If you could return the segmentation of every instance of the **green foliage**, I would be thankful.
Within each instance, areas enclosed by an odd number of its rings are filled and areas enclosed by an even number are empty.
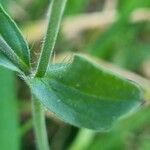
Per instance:
[[[2,54],[3,60],[1,63],[2,63],[3,67],[5,64],[6,63],[3,64],[2,62],[5,62],[7,59],[7,63],[9,61],[13,62],[14,65],[19,68],[18,70],[16,69],[15,71],[18,71],[19,69],[22,70],[26,70],[27,67],[26,66],[24,63],[14,52],[7,44],[5,40],[1,37],[0,38],[0,49]],[[11,68],[10,65],[7,67],[13,70],[15,68]]]
[[[119,17],[117,21],[105,32],[101,34],[101,33],[97,36],[93,43],[91,43],[87,44],[85,49],[89,49],[88,50],[92,55],[109,60],[111,56],[112,58],[115,52],[116,54],[116,50],[114,46],[112,49],[112,45],[116,45],[113,43],[119,43],[118,39],[120,39],[120,37],[123,41],[127,41],[126,36],[126,32],[130,32],[131,25],[129,22],[129,18],[131,14],[134,10],[140,6],[144,6],[148,4],[149,2],[149,0],[144,1],[142,0],[137,1],[137,0],[130,1],[130,2],[127,0],[126,1],[122,1],[120,2],[124,4],[120,5],[122,6],[119,11]]]
[[[88,5],[90,1],[88,0],[68,0],[65,12],[66,15],[73,15],[84,12]]]
[[[95,64],[84,57],[79,55],[75,55],[74,61],[70,64],[51,65],[49,70],[44,78],[36,78],[29,80],[31,90],[35,95],[47,108],[65,121],[79,127],[84,127],[102,131],[109,129],[116,120],[128,112],[134,109],[141,104],[142,98],[143,96],[138,86],[114,74]]]
[[[150,32],[150,28],[148,27],[148,23],[138,23],[140,24],[129,25],[121,31],[115,39],[114,44],[114,49],[116,49],[115,53],[111,57],[111,61],[121,66],[134,71],[139,71],[140,66],[142,63],[150,58],[150,47],[149,42],[147,39],[147,34],[148,36]],[[131,60],[131,55],[134,56]],[[143,35],[144,33],[144,37]],[[144,40],[141,40],[142,39]]]
[[[20,69],[25,72],[28,72],[30,68],[30,56],[28,47],[26,43],[21,34],[21,33],[16,25],[6,13],[3,9],[1,5],[0,6],[0,37],[0,46],[1,52],[10,60],[11,58],[12,63],[14,63]]]
[[[115,122],[116,122],[128,114],[136,110],[140,106],[143,101],[144,97],[142,89],[135,83],[126,79],[115,73],[108,70],[85,56],[79,55],[75,55],[73,59],[66,63],[55,64],[51,64],[51,60],[59,29],[66,2],[66,0],[52,0],[51,11],[49,19],[48,27],[40,55],[40,60],[36,62],[37,70],[32,69],[30,66],[31,62],[30,57],[30,52],[27,44],[17,26],[0,5],[0,65],[18,72],[21,77],[23,78],[30,88],[32,94],[36,97],[33,102],[33,113],[35,128],[39,149],[44,150],[48,149],[48,144],[46,134],[43,111],[40,106],[39,102],[50,111],[51,111],[57,116],[66,122],[78,127],[93,129],[102,132],[111,129]],[[126,31],[124,28],[129,25],[128,20],[129,16],[134,9],[143,2],[139,0],[137,4],[135,0],[130,3],[128,3],[123,7],[118,21],[90,47],[94,50],[92,54],[104,58],[113,55],[115,50],[110,54],[109,47],[119,36],[121,30]],[[89,3],[87,1],[72,1],[72,6],[74,8],[70,14],[74,14],[81,11],[81,4]],[[122,146],[122,137],[110,135],[111,138],[110,145],[116,140],[121,142],[113,149],[117,149]],[[125,55],[125,61],[130,58],[129,52],[123,51],[111,59],[115,62],[117,58]],[[101,143],[108,143],[103,138]],[[115,45],[121,46],[125,43],[119,42],[121,43]],[[124,60],[120,59],[119,61],[124,65]],[[144,144],[140,147],[147,147],[147,144]],[[131,37],[130,33],[125,36],[127,37]],[[2,110],[0,111],[9,111],[9,109]],[[3,78],[0,83],[3,85]],[[5,88],[4,96],[7,93]],[[132,39],[134,36],[133,31],[132,33]],[[88,133],[93,137],[95,135]],[[2,134],[0,138],[6,135]],[[115,133],[119,134],[120,130]],[[4,128],[3,123],[1,128]],[[94,146],[95,146],[97,144],[95,141]],[[11,89],[12,91],[12,85],[10,85]],[[84,144],[82,146],[87,148]],[[89,143],[91,139],[89,138]],[[2,143],[4,143],[2,139]]]
[[[5,8],[6,10],[10,2],[10,0],[0,0],[0,2]]]
[[[150,145],[148,141],[149,137],[149,127],[150,121],[149,119],[150,115],[150,111],[149,106],[142,108],[141,110],[137,112],[133,115],[125,119],[120,121],[110,132],[102,133],[98,133],[91,131],[93,130],[81,129],[75,139],[71,145],[68,150],[77,150],[75,149],[82,150],[113,150],[111,149],[120,150],[131,150],[134,148],[132,147],[137,147],[137,150],[148,150],[150,147]]]
[[[140,139],[140,132],[148,125],[150,124],[149,118],[150,116],[150,111],[149,106],[142,109],[138,112],[136,113],[132,116],[127,119],[124,120],[117,125],[115,127],[111,132],[102,134],[97,134],[91,143],[93,143],[85,150],[96,150],[101,149],[105,150],[116,149],[121,150],[132,149],[131,146],[132,144],[132,146],[136,145],[138,150],[148,150],[148,146],[150,149],[150,145],[145,141],[145,143],[143,143],[143,140],[145,139]],[[134,137],[137,138],[135,141],[130,137]],[[144,147],[145,144],[145,149]],[[138,133],[139,135],[137,135]],[[138,139],[138,143],[137,142]],[[147,149],[146,147],[147,145]],[[128,143],[130,144],[127,144]]]
[[[17,98],[15,94],[15,78],[13,73],[8,70],[4,69],[5,68],[0,67],[0,106],[0,149],[7,150],[11,149],[12,150],[19,150],[20,144],[20,137],[18,127],[19,129],[19,118],[18,113]]]
[[[150,4],[149,0],[143,0],[145,1],[139,0],[140,1],[132,0],[133,1],[127,0],[123,0],[125,1],[119,1],[119,11],[120,11],[122,12],[120,13],[125,12],[130,9],[130,11],[131,11],[137,8],[150,8]]]
[[[102,131],[104,131],[110,128],[116,120],[117,120],[122,116],[131,111],[141,104],[143,97],[141,90],[137,85],[118,76],[105,70],[104,68],[99,66],[93,62],[82,56],[76,55],[72,63],[55,65],[50,65],[50,68],[47,72],[45,77],[44,75],[46,70],[49,62],[49,58],[51,55],[54,47],[58,32],[59,27],[66,1],[56,0],[57,1],[52,1],[50,21],[49,22],[48,28],[40,58],[37,73],[35,78],[23,77],[27,82],[31,88],[31,90],[33,93],[41,102],[47,108],[65,121],[79,127],[84,127]],[[29,67],[30,62],[29,55],[29,51],[27,46],[16,26],[11,20],[1,7],[1,15],[2,25],[6,24],[5,28],[1,27],[1,51],[5,55],[16,65],[16,61],[18,57],[22,60],[17,62],[17,66],[22,65],[22,61],[26,63]],[[15,42],[10,38],[11,36],[14,38]],[[86,110],[90,107],[89,111]],[[7,42],[9,45],[8,47]]]
[[[14,64],[8,59],[7,58],[0,50],[0,66],[2,66],[14,71],[19,72],[21,72],[20,69],[19,69],[14,65],[16,64]]]

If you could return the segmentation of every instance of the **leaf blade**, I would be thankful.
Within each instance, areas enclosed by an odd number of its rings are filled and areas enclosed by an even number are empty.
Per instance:
[[[7,43],[11,48],[14,52],[15,53],[17,54],[28,67],[29,69],[30,67],[30,54],[28,46],[21,33],[19,29],[15,23],[4,10],[2,7],[2,5],[0,5],[0,34]]]
[[[79,127],[83,127],[97,130],[102,131],[109,129],[113,125],[115,121],[129,112],[133,111],[136,108],[141,104],[143,95],[140,88],[135,84],[126,80],[126,79],[117,76],[101,67],[94,64],[84,57],[79,55],[76,55],[72,63],[68,65],[65,64],[64,66],[60,65],[51,66],[47,74],[44,78],[40,78],[32,79],[29,82],[32,91],[35,95],[49,110],[53,112],[59,117],[65,121],[69,123]]]
[[[0,50],[3,55],[5,58],[5,60],[8,59],[8,61],[9,61],[13,64],[18,68],[20,69],[18,70],[21,70],[25,72],[28,72],[28,67],[16,54],[11,48],[8,44],[7,46],[7,42],[0,36]],[[7,61],[2,61],[5,63]],[[3,66],[7,66],[4,64],[3,64]]]
[[[0,66],[4,67],[13,71],[20,73],[22,73],[21,70],[8,59],[7,58],[0,50]]]
[[[0,104],[0,121],[1,119],[0,126],[0,145],[1,149],[7,150],[9,149],[14,150],[18,150],[20,149],[20,145],[21,139],[18,128],[19,128],[19,117],[18,104],[16,91],[15,82],[15,78],[14,74],[10,71],[1,67],[0,68],[0,84],[1,82],[0,91],[0,97],[1,95]]]

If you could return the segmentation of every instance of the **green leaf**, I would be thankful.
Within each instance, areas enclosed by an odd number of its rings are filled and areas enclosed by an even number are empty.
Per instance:
[[[68,64],[63,64],[51,65],[45,77],[41,78],[28,79],[27,81],[31,88],[32,92],[41,102],[47,109],[53,112],[60,118],[67,122],[78,127],[82,127],[103,131],[110,129],[114,122],[126,114],[136,109],[142,102],[143,96],[141,89],[133,82],[118,76],[111,72],[100,66],[96,63],[83,56],[79,55],[75,55],[73,61]]]
[[[14,74],[10,71],[1,67],[0,68],[0,108],[0,149],[5,150],[10,150],[8,149],[14,150],[18,150],[20,149],[20,145],[21,139],[18,128],[19,128],[19,121],[20,123],[18,104],[16,90],[15,83],[16,83]]]
[[[4,65],[3,66],[12,70],[13,70],[15,69],[11,67],[10,68],[10,64],[8,68],[7,66],[9,64],[4,64],[7,63],[9,61],[12,65],[16,67],[17,69],[14,70],[16,71],[21,72],[21,70],[26,70],[29,68],[24,63],[14,52],[9,46],[9,44],[8,46],[6,42],[0,35],[0,50],[1,56],[0,58],[3,60],[0,60],[1,64],[0,62],[0,65]]]
[[[11,70],[14,71],[21,73],[21,69],[20,71],[19,68],[14,65],[0,50],[0,66],[2,66]]]
[[[0,35],[4,40],[10,48],[23,63],[24,64],[26,65],[26,69],[22,71],[27,72],[29,72],[30,66],[30,56],[29,49],[26,42],[25,41],[19,30],[17,26],[14,22],[8,15],[4,10],[0,4]],[[6,51],[4,48],[3,51]]]

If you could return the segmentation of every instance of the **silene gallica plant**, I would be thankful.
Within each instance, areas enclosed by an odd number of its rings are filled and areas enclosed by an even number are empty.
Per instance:
[[[28,45],[14,21],[9,16],[5,11],[1,5],[0,8],[0,65],[5,67],[13,71],[17,72],[18,76],[24,80],[29,87],[32,95],[33,115],[34,125],[37,143],[37,148],[40,150],[48,150],[49,148],[46,132],[44,118],[44,107],[66,122],[78,127],[92,129],[101,132],[105,131],[111,128],[115,121],[116,121],[128,113],[133,111],[140,106],[143,100],[143,91],[137,84],[106,69],[86,56],[79,54],[74,54],[68,63],[63,63],[55,64],[51,63],[53,51],[60,25],[62,17],[67,0],[52,0],[50,8],[50,12],[48,26],[40,54],[40,58],[38,60],[36,69],[31,68],[30,51]]]

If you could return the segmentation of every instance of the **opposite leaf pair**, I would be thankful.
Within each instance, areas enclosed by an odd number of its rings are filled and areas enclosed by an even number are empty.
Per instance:
[[[10,18],[3,9],[4,8],[0,7],[0,65],[1,65],[19,73],[24,79],[29,86],[33,95],[49,110],[53,112],[57,116],[63,120],[75,126],[88,128],[97,130],[104,131],[110,128],[114,122],[124,115],[138,107],[142,103],[143,95],[141,90],[137,85],[132,82],[128,80],[118,76],[102,67],[90,60],[86,57],[81,55],[75,55],[72,61],[67,63],[57,64],[50,64],[45,76],[39,78],[37,77],[31,78],[30,53],[27,44],[21,34],[14,22]]]

